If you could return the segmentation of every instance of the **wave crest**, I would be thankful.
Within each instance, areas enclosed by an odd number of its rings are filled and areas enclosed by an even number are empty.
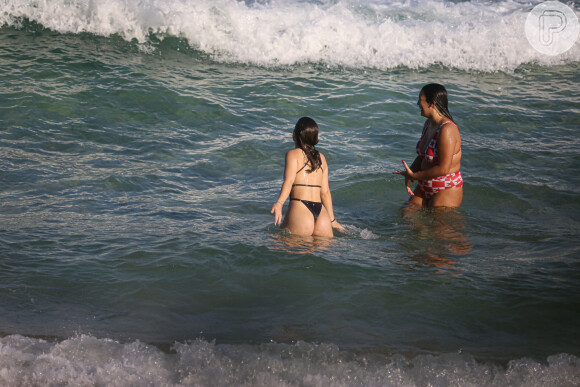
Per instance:
[[[495,2],[453,2],[438,0],[424,0],[393,2],[341,0],[305,1],[265,1],[203,0],[192,2],[181,0],[76,0],[32,1],[6,0],[0,19],[1,25],[15,25],[22,17],[62,33],[77,33],[86,32],[105,36],[116,35],[145,44],[150,42],[150,36],[162,37],[173,36],[186,39],[191,47],[207,54],[217,61],[243,63],[264,66],[286,66],[307,63],[316,63],[353,68],[389,69],[401,66],[417,69],[437,65],[464,70],[493,71],[511,71],[522,65],[531,63],[550,66],[580,61],[580,48],[577,43],[567,52],[559,56],[547,56],[534,50],[526,39],[524,26],[526,18],[533,5],[511,0]]]

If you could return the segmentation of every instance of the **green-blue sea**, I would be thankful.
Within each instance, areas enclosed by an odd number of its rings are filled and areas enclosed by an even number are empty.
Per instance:
[[[527,15],[540,1],[356,0],[112,0],[101,2],[78,0],[0,1],[0,386],[580,386],[580,42],[555,57],[534,50],[523,31]],[[401,176],[391,174],[413,159],[424,120],[416,104],[420,87],[431,82],[443,83],[449,92],[449,108],[462,134],[464,200],[458,211],[402,213],[407,194]],[[314,117],[321,133],[318,148],[327,158],[335,216],[347,231],[332,238],[300,238],[278,228],[270,211],[282,184],[285,152],[293,148],[292,129],[301,116]]]

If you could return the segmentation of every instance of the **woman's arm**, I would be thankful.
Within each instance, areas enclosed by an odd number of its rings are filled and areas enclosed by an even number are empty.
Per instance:
[[[332,198],[329,186],[328,177],[328,166],[325,159],[321,153],[321,157],[323,164],[323,178],[321,186],[321,192],[320,192],[322,204],[326,209],[330,217],[332,227],[344,233],[344,228],[336,221],[335,216],[333,211]]]
[[[291,151],[286,152],[285,162],[284,177],[284,181],[281,188],[280,194],[277,200],[272,207],[271,212],[275,217],[275,225],[281,224],[282,220],[282,209],[283,205],[289,196],[292,189],[298,168],[297,163],[297,159],[295,156],[295,152]]]

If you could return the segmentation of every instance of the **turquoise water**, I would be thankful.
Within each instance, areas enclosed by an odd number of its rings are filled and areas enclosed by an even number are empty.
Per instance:
[[[560,58],[493,59],[488,68],[468,52],[455,68],[435,58],[431,64],[416,63],[415,55],[401,56],[400,62],[339,63],[344,56],[324,51],[318,59],[301,61],[300,52],[286,46],[295,61],[271,60],[267,50],[252,63],[240,56],[244,51],[209,49],[189,36],[150,35],[144,44],[123,29],[110,36],[82,18],[75,21],[86,29],[59,28],[34,15],[5,21],[0,33],[0,383],[8,385],[427,385],[580,385],[580,357],[579,166],[580,87],[578,46]],[[416,102],[420,87],[433,80],[446,85],[450,94],[450,109],[462,133],[464,200],[460,210],[439,215],[425,210],[406,217],[400,211],[407,197],[401,178],[390,173],[412,159],[422,123]],[[318,147],[328,159],[335,214],[348,231],[330,240],[292,237],[274,226],[270,209],[281,187],[284,153],[293,146],[291,134],[296,119],[305,115],[315,118],[322,132]],[[423,27],[406,24],[444,12],[470,14],[498,9],[510,20],[520,19],[530,9],[516,3],[425,3],[427,11],[409,5],[387,11],[402,14],[399,25],[419,34]],[[221,12],[260,10],[262,18],[286,10],[281,3],[223,3]],[[348,23],[353,16],[336,11],[340,3],[319,5],[320,16]],[[379,6],[371,2],[353,15],[376,13]],[[40,4],[36,16],[49,14]]]

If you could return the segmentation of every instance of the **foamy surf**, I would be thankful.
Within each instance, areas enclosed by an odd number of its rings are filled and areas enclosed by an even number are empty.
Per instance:
[[[353,237],[358,237],[362,239],[366,239],[370,240],[373,239],[377,239],[380,237],[369,230],[366,228],[362,229],[357,227],[353,225],[344,225],[345,233],[347,235]]]
[[[168,352],[140,342],[125,343],[83,335],[56,342],[16,335],[0,338],[0,384],[7,386],[69,385],[82,386],[104,385],[113,386],[199,386],[222,385],[257,386],[353,386],[357,385],[376,386],[454,385],[503,386],[578,385],[580,381],[580,359],[572,355],[562,354],[548,357],[545,361],[526,359],[513,360],[504,365],[479,361],[467,354],[459,353],[436,355],[422,354],[410,357],[376,352],[349,352],[331,344],[313,344],[302,342],[291,344],[268,343],[259,345],[224,345],[199,339],[189,343],[175,343]]]
[[[577,43],[566,53],[556,56],[547,56],[535,50],[527,41],[524,27],[527,15],[538,1],[458,2],[427,0],[392,2],[342,0],[338,1],[264,1],[206,0],[191,2],[176,0],[139,1],[133,0],[84,1],[80,0],[32,1],[5,0],[0,19],[0,25],[17,25],[23,20],[30,20],[61,33],[77,33],[86,32],[105,36],[116,35],[139,42],[146,50],[151,50],[151,35],[155,35],[155,40],[170,36],[186,39],[191,47],[211,56],[214,60],[265,66],[289,66],[306,63],[323,63],[327,65],[354,68],[390,69],[402,66],[414,69],[436,65],[464,70],[489,71],[512,71],[525,64],[551,66],[580,61],[580,48]]]

